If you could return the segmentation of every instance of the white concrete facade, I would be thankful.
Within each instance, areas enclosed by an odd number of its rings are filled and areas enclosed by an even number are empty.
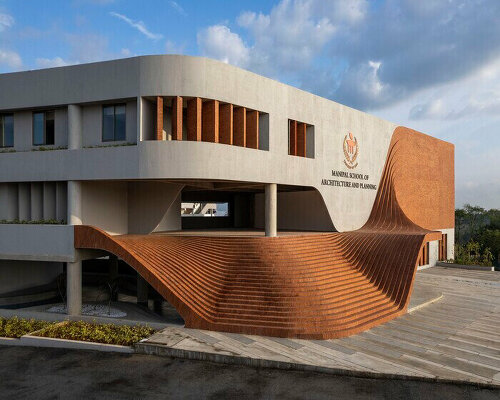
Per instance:
[[[216,182],[244,182],[261,185],[269,189],[254,196],[253,226],[264,229],[272,237],[278,229],[295,229],[329,231],[349,231],[362,227],[369,217],[377,191],[395,124],[235,67],[205,58],[181,56],[146,56],[119,60],[24,72],[0,74],[0,113],[14,114],[14,148],[0,154],[0,220],[65,220],[62,225],[0,225],[0,259],[73,262],[71,270],[77,274],[79,259],[73,247],[72,225],[83,224],[94,225],[112,234],[143,233],[181,229],[180,204],[185,181]],[[154,100],[159,95],[168,102],[175,96],[215,100],[259,111],[259,150],[217,143],[186,141],[187,130],[184,123],[181,141],[172,140],[172,110],[166,107],[163,117],[163,140],[154,140],[156,111]],[[363,182],[375,187],[363,190],[325,185],[321,182],[332,178],[332,171],[352,172],[344,165],[343,140],[351,132],[356,136],[360,149],[355,172],[364,176]],[[102,142],[103,105],[125,105],[126,140]],[[49,151],[39,151],[41,146],[33,146],[33,112],[52,109],[55,113],[55,140]],[[307,157],[289,156],[289,119],[307,123]],[[448,232],[448,259],[453,255],[453,227],[443,227],[443,232]],[[300,187],[301,191],[279,192],[280,187]],[[345,178],[349,182],[360,182],[356,179]]]

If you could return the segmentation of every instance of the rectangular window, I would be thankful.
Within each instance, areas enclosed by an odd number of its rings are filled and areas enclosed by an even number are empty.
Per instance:
[[[102,134],[102,141],[122,141],[126,140],[126,109],[125,105],[121,104],[119,105],[103,106]]]
[[[315,145],[314,140],[314,126],[303,122],[289,119],[288,122],[288,154],[291,155],[310,158],[314,158],[315,151],[314,148]]]
[[[33,145],[54,145],[55,141],[55,115],[54,111],[48,111],[44,112],[37,112],[33,113]]]
[[[14,147],[14,120],[12,114],[5,114],[0,116],[0,147]]]
[[[225,202],[181,202],[181,217],[229,217],[229,203]]]

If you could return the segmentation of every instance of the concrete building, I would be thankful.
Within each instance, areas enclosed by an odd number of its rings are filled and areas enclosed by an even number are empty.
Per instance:
[[[81,310],[82,260],[115,255],[131,266],[159,293],[179,311],[188,326],[229,331],[300,337],[338,337],[362,330],[401,314],[406,309],[416,268],[453,257],[454,217],[454,149],[453,145],[244,70],[209,59],[183,56],[146,56],[120,60],[0,75],[0,295],[48,284],[64,273],[67,280],[68,312],[77,315]]]

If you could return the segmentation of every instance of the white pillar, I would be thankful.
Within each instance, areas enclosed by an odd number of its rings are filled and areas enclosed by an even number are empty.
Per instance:
[[[78,251],[75,250],[76,261],[72,263],[67,262],[67,311],[69,315],[78,315],[81,313],[82,303],[82,264],[78,257]],[[80,225],[82,222],[81,189],[81,183],[77,181],[68,181],[67,186],[67,194],[68,204],[67,208],[68,212],[67,221],[69,225]]]
[[[68,202],[67,213],[68,211],[67,221],[69,225],[78,225],[82,224],[82,203],[81,196],[82,198],[81,189],[81,183],[77,181],[68,181],[67,186],[67,196]]]
[[[67,262],[67,311],[68,315],[80,315],[82,308],[82,262],[80,260],[73,262]]]
[[[269,237],[273,237],[277,236],[277,183],[265,184],[265,235]]]
[[[68,105],[68,149],[72,150],[82,148],[82,111],[80,106],[76,105]]]

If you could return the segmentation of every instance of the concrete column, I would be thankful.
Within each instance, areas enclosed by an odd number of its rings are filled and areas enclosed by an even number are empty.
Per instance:
[[[51,220],[56,219],[56,182],[43,182],[43,220]]]
[[[233,143],[233,104],[224,104],[219,106],[219,141],[220,143],[232,145]]]
[[[265,184],[265,235],[269,237],[273,237],[277,236],[277,183]]]
[[[202,135],[202,98],[195,98],[188,101],[187,106],[187,140],[192,141],[201,141]]]
[[[233,145],[239,146],[246,147],[246,108],[242,107],[234,107],[234,122]]]
[[[209,100],[202,103],[202,140],[208,142],[219,143],[219,102],[216,100]]]
[[[31,185],[31,207],[30,212],[31,220],[36,221],[43,219],[43,183],[33,182]]]
[[[171,119],[172,129],[172,140],[182,140],[183,126],[183,98],[178,96],[177,96],[172,99],[172,115]]]
[[[78,225],[82,224],[82,216],[81,183],[77,181],[68,181],[67,185],[67,192],[68,206],[67,208],[68,212],[67,223],[70,225]]]
[[[157,98],[156,105],[156,140],[163,140],[163,97],[158,96]]]
[[[149,285],[145,279],[143,278],[138,274],[137,275],[137,304],[145,306],[149,305],[148,304],[148,293]]]
[[[68,105],[68,149],[72,150],[82,148],[82,108],[77,105]]]
[[[74,262],[67,262],[67,313],[74,316],[81,314],[82,306],[82,261],[76,261]]]
[[[118,292],[117,281],[119,274],[119,268],[118,259],[116,256],[112,255],[109,258],[109,278],[108,276],[109,282],[113,284],[113,292],[111,296],[111,300],[113,301],[117,301],[118,299]]]
[[[82,301],[82,264],[80,260],[71,263],[67,263],[67,311],[69,315],[78,315],[81,313]],[[67,222],[70,225],[77,225],[82,224],[81,183],[77,181],[68,181],[67,186],[67,197],[68,201],[67,210],[68,211]],[[75,256],[78,257],[78,251],[75,249]]]
[[[31,198],[30,183],[18,183],[18,202],[19,220],[24,221],[29,221],[31,218]]]

